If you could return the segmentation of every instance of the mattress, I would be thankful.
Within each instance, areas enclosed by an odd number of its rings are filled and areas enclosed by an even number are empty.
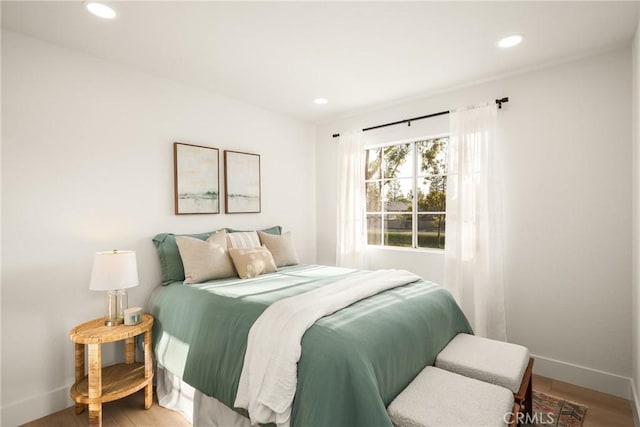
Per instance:
[[[425,366],[433,365],[436,356],[457,333],[472,333],[469,324],[449,292],[439,285],[425,281],[419,281],[374,295],[318,320],[305,334],[302,341],[302,354],[298,364],[298,380],[291,420],[291,426],[392,426],[385,408]],[[178,282],[156,288],[150,297],[147,309],[156,319],[154,326],[154,351],[157,362],[174,375],[201,393],[233,408],[245,353],[248,333],[253,323],[269,305],[278,300],[324,286],[358,273],[356,270],[314,265],[301,265],[282,268],[277,272],[250,279],[224,279],[188,286]]]

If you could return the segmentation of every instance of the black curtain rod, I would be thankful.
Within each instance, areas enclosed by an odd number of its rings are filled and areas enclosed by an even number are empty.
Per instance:
[[[417,117],[384,124],[374,126],[362,129],[363,132],[390,126],[406,123],[410,126],[412,121],[430,118],[448,114],[451,112],[449,111],[444,111],[436,113]],[[509,97],[505,97],[500,99],[496,99],[495,101],[498,106],[498,110],[502,108],[502,104],[509,102]],[[337,133],[332,135],[335,138],[341,135]]]

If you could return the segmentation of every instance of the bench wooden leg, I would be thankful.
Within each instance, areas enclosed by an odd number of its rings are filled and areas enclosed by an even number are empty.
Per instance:
[[[521,385],[519,391],[516,393],[514,393],[514,400],[520,405],[520,410],[526,415],[528,415],[527,419],[532,419],[533,412],[532,403],[532,372],[534,360],[533,358],[530,358],[529,362],[525,371]]]
[[[532,401],[532,377],[529,381],[526,393],[524,402],[525,406],[525,414],[527,414],[529,419],[532,419],[533,414]]]
[[[512,412],[510,421],[508,425],[510,427],[514,427],[518,426],[518,415],[520,412],[520,405],[516,402],[515,401],[514,406]]]

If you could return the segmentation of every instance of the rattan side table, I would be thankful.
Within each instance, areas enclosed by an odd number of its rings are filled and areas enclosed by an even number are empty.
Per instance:
[[[70,340],[75,343],[75,382],[70,391],[71,398],[76,402],[75,409],[77,414],[82,413],[88,405],[89,426],[102,426],[102,403],[116,400],[129,395],[145,387],[145,410],[152,406],[153,390],[152,386],[153,372],[151,354],[151,330],[154,320],[150,314],[144,314],[141,322],[135,325],[120,325],[108,327],[104,325],[104,318],[95,319],[80,325],[70,331]],[[113,342],[125,339],[125,362],[102,368],[102,358],[101,347],[103,343]],[[135,362],[135,337],[144,333],[144,363]],[[85,345],[88,346],[88,371],[85,375]]]

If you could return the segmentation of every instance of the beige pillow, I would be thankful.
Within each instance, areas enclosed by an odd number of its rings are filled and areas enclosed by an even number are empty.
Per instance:
[[[283,235],[275,235],[259,231],[257,232],[262,243],[271,253],[277,267],[299,264],[299,260],[292,239],[291,232],[284,233]]]
[[[236,276],[236,272],[227,250],[227,242],[225,230],[221,230],[213,234],[205,241],[196,238],[185,236],[176,236],[176,241],[184,267],[185,275],[185,284],[190,284],[203,282],[209,280]]]
[[[261,245],[256,231],[251,231],[247,232],[235,232],[227,234],[228,248],[253,248],[260,247]]]
[[[277,269],[272,256],[266,247],[262,246],[262,247],[242,249],[229,248],[229,253],[240,278],[245,279],[258,276],[259,275],[277,271]]]

